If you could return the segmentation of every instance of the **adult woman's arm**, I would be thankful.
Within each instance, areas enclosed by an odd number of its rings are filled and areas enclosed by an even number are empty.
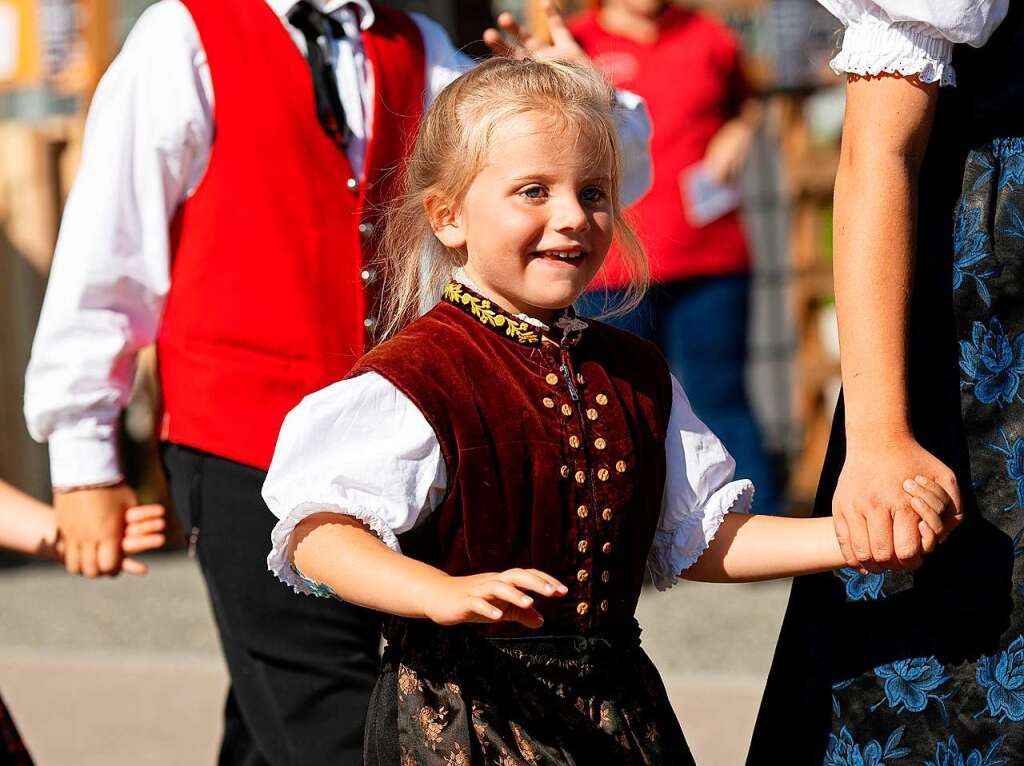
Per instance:
[[[930,134],[939,84],[925,84],[912,77],[881,76],[866,78],[851,77],[847,86],[847,104],[834,207],[834,272],[846,414],[847,457],[832,501],[836,535],[847,564],[875,571],[888,567],[912,568],[918,564],[922,548],[916,517],[900,487],[905,478],[921,475],[934,479],[950,494],[957,510],[946,531],[960,519],[960,498],[952,471],[917,443],[911,431],[907,393],[907,332],[916,228],[917,177]]]

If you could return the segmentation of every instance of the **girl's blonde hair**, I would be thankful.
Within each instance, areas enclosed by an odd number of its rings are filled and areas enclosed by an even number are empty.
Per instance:
[[[630,285],[619,305],[611,308],[609,314],[624,313],[638,304],[649,283],[649,271],[645,253],[637,235],[624,217],[620,198],[621,156],[614,116],[617,105],[614,93],[603,77],[591,68],[563,62],[492,58],[462,75],[442,91],[425,114],[404,173],[404,192],[386,210],[379,268],[383,271],[382,338],[391,336],[419,316],[423,292],[436,303],[454,270],[465,263],[466,253],[445,247],[434,235],[425,211],[425,200],[437,194],[460,205],[474,178],[486,163],[492,137],[497,129],[518,115],[529,114],[544,116],[554,130],[575,132],[576,140],[590,152],[594,161],[610,168],[610,190],[616,242],[630,277]]]

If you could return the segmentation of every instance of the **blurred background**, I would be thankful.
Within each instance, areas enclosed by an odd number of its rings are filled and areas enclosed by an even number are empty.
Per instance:
[[[810,511],[838,389],[838,350],[831,280],[831,201],[843,108],[843,89],[826,65],[838,43],[836,23],[812,0],[722,0],[693,4],[724,21],[742,41],[750,83],[765,112],[741,180],[742,216],[753,257],[748,389],[768,454],[782,481],[785,511],[799,515]],[[68,578],[52,567],[7,556],[0,561],[0,686],[39,764],[213,763],[225,678],[198,573],[178,549],[153,557],[153,572],[146,581],[89,582]],[[43,500],[50,500],[46,449],[30,440],[22,416],[23,376],[42,299],[64,199],[75,176],[89,96],[139,14],[150,4],[144,0],[0,0],[0,477]],[[667,680],[701,764],[740,764],[784,607],[788,583],[758,586],[681,586],[667,594],[648,594],[641,605],[646,641]],[[150,360],[142,364],[134,398],[121,423],[128,478],[144,501],[167,499],[155,452],[154,427],[158,398]],[[479,36],[500,11],[510,11],[542,34],[540,5],[532,0],[392,0],[389,4],[427,14],[445,25],[457,45],[474,55],[484,55]],[[117,712],[114,720],[93,715],[95,701]],[[561,1],[567,15],[585,9],[586,2]],[[169,547],[178,548],[179,535],[171,533]]]

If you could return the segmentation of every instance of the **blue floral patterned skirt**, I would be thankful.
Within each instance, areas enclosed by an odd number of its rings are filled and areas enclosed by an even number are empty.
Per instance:
[[[796,579],[747,763],[846,766],[998,766],[1024,763],[1024,455],[1024,138],[1003,136],[964,145],[960,163],[936,162],[921,181],[921,216],[910,326],[910,399],[915,437],[957,473],[964,500],[965,522],[916,573],[859,574],[853,570]],[[840,403],[819,491],[815,515],[830,515],[832,495],[846,455]],[[940,136],[934,153],[956,156],[956,146],[944,145]]]

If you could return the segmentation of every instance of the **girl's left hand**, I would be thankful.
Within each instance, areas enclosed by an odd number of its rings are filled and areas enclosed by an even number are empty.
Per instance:
[[[590,65],[590,59],[577,42],[566,25],[553,0],[542,0],[551,41],[547,42],[519,25],[512,14],[507,12],[500,14],[497,21],[500,29],[510,37],[513,42],[508,43],[499,30],[491,28],[484,31],[483,40],[496,56],[515,58],[531,57],[540,60],[558,60],[579,64]]]

